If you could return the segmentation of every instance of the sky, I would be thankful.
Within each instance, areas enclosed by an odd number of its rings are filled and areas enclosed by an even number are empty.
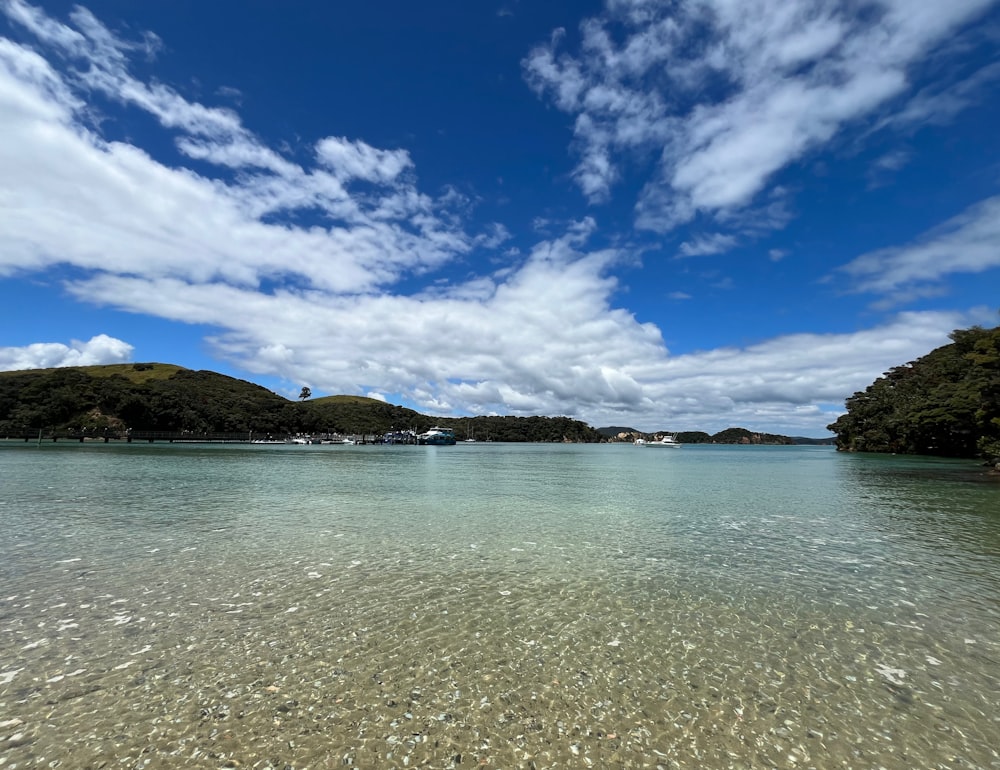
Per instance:
[[[733,426],[786,435],[825,437],[848,397],[890,370],[948,343],[951,330],[1000,323],[1000,0],[726,0],[486,1],[299,3],[99,0],[83,4],[0,0],[0,370],[159,361],[244,378],[295,400],[301,392],[366,395],[437,415],[567,415],[592,425],[715,432]]]

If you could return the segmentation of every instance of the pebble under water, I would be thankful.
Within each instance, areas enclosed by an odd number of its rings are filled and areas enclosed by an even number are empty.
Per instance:
[[[0,447],[6,495],[0,507],[0,768],[467,768],[760,768],[1000,768],[1000,570],[1000,486],[967,479],[956,464],[889,462],[836,455],[824,449],[712,448],[655,449],[481,445],[445,448]]]

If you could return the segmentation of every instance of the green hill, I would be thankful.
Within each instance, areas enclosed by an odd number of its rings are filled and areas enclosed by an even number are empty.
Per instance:
[[[391,429],[423,432],[437,423],[454,429],[460,438],[469,436],[499,441],[600,441],[602,436],[584,423],[564,417],[486,417],[445,419],[427,416],[410,409],[367,397],[344,395],[323,397],[304,401],[291,401],[256,384],[209,371],[196,371],[158,362],[0,372],[0,436],[27,436],[42,430],[91,432],[132,430],[204,433],[240,433],[284,435],[300,433],[381,434]]]
[[[847,412],[827,428],[837,434],[837,445],[841,450],[935,455],[969,458],[977,456],[1000,459],[1000,327],[990,329],[974,328],[952,332],[952,343],[938,348],[912,362],[892,368],[863,391],[856,393],[845,401]]]

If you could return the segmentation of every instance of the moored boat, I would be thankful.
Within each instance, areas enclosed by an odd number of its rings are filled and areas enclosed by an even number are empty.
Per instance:
[[[455,432],[451,429],[434,426],[424,433],[419,434],[417,437],[418,444],[425,445],[456,445]]]
[[[672,447],[678,448],[682,446],[682,444],[676,440],[676,434],[670,434],[672,435],[667,435],[658,440],[648,440],[640,438],[635,440],[634,444],[637,446],[642,446],[649,447],[653,446]]]

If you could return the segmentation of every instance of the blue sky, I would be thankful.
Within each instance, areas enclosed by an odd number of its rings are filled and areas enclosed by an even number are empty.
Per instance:
[[[0,0],[0,370],[152,360],[231,374],[295,398],[303,385],[317,394],[360,393],[436,414],[568,415],[593,424],[713,432],[730,426],[821,437],[848,397],[884,372],[946,343],[952,329],[997,323],[1000,271],[1000,3],[990,0],[841,2],[769,0],[435,3],[94,2],[83,5]]]

